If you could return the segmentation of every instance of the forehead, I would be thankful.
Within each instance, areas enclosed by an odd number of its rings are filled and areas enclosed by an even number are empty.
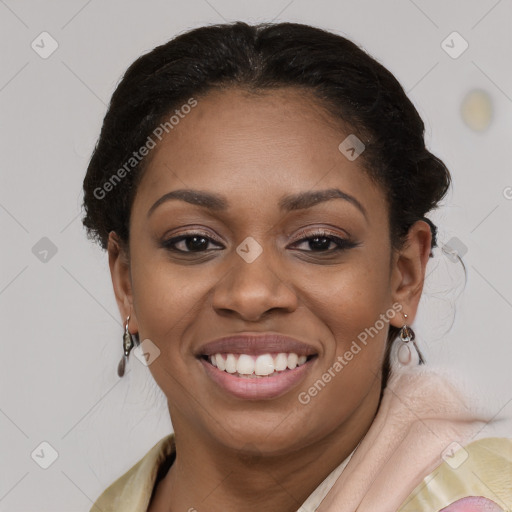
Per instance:
[[[338,149],[339,144],[350,134],[349,130],[327,113],[310,92],[293,88],[283,88],[255,93],[239,89],[217,90],[197,99],[197,105],[186,114],[181,115],[178,123],[164,136],[153,151],[137,193],[138,203],[143,202],[149,209],[150,203],[171,190],[181,188],[196,188],[230,195],[236,200],[260,202],[270,196],[316,189],[337,187],[355,196],[370,209],[386,208],[383,191],[368,177],[361,160],[350,161]]]

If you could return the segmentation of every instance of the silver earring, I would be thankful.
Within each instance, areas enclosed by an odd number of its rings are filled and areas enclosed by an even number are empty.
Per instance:
[[[125,323],[125,329],[123,335],[123,355],[118,365],[117,372],[119,377],[123,377],[128,360],[129,355],[131,351],[135,345],[137,340],[137,335],[132,335],[129,331],[128,324],[129,326],[130,315],[127,316]]]
[[[407,314],[404,314],[405,323],[400,330],[399,335],[401,342],[402,342],[397,352],[397,356],[399,363],[403,366],[411,366],[420,364],[423,360],[414,341],[415,337],[415,333],[411,327],[407,325]],[[411,345],[415,346],[413,351]]]

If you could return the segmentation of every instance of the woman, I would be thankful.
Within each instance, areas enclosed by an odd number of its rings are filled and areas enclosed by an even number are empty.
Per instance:
[[[194,29],[149,52],[132,64],[115,91],[84,181],[84,226],[108,253],[115,295],[125,326],[119,373],[122,377],[132,348],[139,355],[166,396],[175,433],[161,440],[144,458],[103,493],[91,510],[114,511],[331,511],[454,510],[505,510],[512,501],[511,472],[511,440],[485,436],[489,418],[468,409],[461,394],[441,377],[426,371],[416,347],[412,328],[423,286],[427,261],[436,242],[436,227],[425,216],[444,197],[451,180],[445,165],[425,148],[423,122],[393,75],[353,43],[335,34],[299,24],[250,25],[239,23]]]

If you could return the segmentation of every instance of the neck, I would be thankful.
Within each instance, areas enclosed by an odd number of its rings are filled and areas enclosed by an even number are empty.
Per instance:
[[[327,476],[353,452],[372,424],[380,401],[380,381],[375,385],[357,410],[342,424],[320,439],[297,450],[278,455],[267,455],[259,453],[256,448],[250,453],[244,455],[192,430],[181,418],[173,418],[176,441],[176,460],[157,488],[148,512],[203,511],[216,512],[278,510],[285,512],[296,512],[309,496]]]

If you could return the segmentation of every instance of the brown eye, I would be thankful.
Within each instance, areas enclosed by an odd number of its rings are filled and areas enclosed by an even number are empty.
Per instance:
[[[186,253],[193,253],[202,252],[213,249],[208,246],[215,243],[212,239],[200,233],[189,233],[174,237],[162,242],[162,247],[172,251]],[[217,248],[212,250],[218,250]]]
[[[294,247],[301,244],[307,243],[308,249],[304,249],[308,252],[327,252],[331,253],[337,251],[348,249],[356,246],[357,244],[347,239],[336,236],[324,231],[318,231],[309,234],[293,244]]]

